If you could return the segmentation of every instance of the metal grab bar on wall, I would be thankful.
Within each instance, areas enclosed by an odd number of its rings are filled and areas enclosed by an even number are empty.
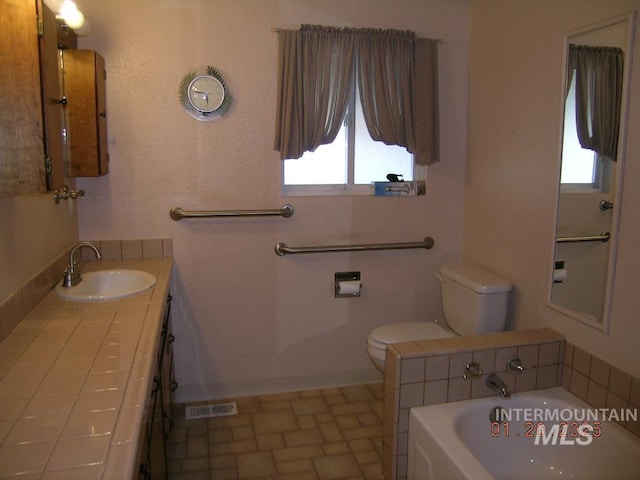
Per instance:
[[[610,237],[610,233],[606,231],[598,235],[577,236],[561,237],[556,238],[557,243],[564,243],[587,242],[601,242],[605,243],[609,241]]]
[[[173,220],[178,221],[184,218],[197,218],[220,217],[245,217],[268,216],[281,216],[287,218],[292,216],[294,212],[293,206],[289,204],[285,204],[281,209],[251,210],[231,210],[209,211],[186,211],[178,207],[176,207],[170,210],[170,216]]]
[[[434,241],[432,237],[426,237],[423,242],[393,243],[371,244],[349,245],[316,246],[300,247],[290,247],[285,243],[281,242],[276,244],[275,251],[278,256],[283,256],[287,254],[312,253],[335,252],[365,251],[372,250],[416,249],[419,248],[431,249],[434,245]]]

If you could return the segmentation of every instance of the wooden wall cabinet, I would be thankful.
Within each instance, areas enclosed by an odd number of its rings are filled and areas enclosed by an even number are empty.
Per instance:
[[[106,74],[104,58],[92,50],[63,49],[61,55],[63,89],[65,100],[66,149],[67,175],[71,177],[93,177],[108,174],[108,160],[106,109]]]
[[[39,0],[3,0],[0,18],[0,118],[0,194],[36,194],[62,187],[64,183],[64,166],[62,136],[62,111],[59,103],[60,93],[58,73],[57,26],[54,14]]]

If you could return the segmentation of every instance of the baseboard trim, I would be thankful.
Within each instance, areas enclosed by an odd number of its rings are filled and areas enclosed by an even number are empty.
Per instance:
[[[176,403],[188,403],[248,396],[261,395],[295,391],[300,391],[372,383],[382,382],[384,376],[374,368],[365,370],[289,377],[240,381],[224,382],[201,385],[194,385],[180,386],[176,392],[175,397]]]

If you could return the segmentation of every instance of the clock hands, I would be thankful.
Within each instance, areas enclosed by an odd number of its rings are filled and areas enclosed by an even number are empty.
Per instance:
[[[211,92],[206,91],[202,91],[198,89],[198,88],[194,86],[191,90],[195,93],[202,94],[207,104],[209,103],[209,93]]]

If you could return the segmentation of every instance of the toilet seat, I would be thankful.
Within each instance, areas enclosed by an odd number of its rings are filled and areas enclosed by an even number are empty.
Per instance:
[[[455,336],[454,332],[447,330],[438,324],[428,321],[420,322],[400,322],[379,326],[372,331],[368,338],[368,342],[370,346],[381,349],[385,349],[388,344],[395,343],[427,339],[445,338]]]
[[[419,340],[451,337],[457,335],[452,331],[444,328],[433,322],[424,321],[420,322],[401,322],[384,325],[378,327],[371,332],[367,340],[368,346],[367,351],[373,363],[379,371],[384,372],[384,367],[387,345],[394,343]]]

